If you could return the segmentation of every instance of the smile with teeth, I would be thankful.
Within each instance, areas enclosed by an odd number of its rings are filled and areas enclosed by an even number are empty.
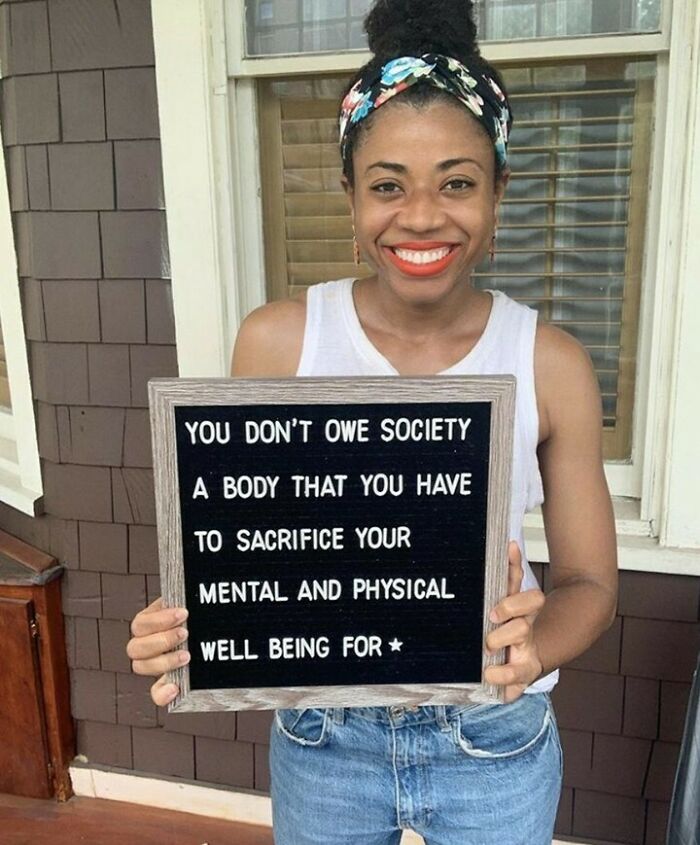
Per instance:
[[[454,247],[448,247],[427,251],[410,250],[398,248],[393,248],[393,252],[402,260],[418,265],[434,263],[442,260],[448,256]]]

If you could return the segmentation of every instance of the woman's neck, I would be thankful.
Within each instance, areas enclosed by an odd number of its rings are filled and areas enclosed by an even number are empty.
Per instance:
[[[434,303],[415,303],[407,302],[396,295],[389,285],[375,276],[356,281],[354,288],[354,295],[357,312],[362,323],[377,331],[393,335],[399,339],[417,342],[428,341],[432,338],[449,335],[454,331],[460,334],[464,333],[467,316],[473,316],[475,324],[480,324],[490,309],[491,299],[488,294],[474,289],[469,280],[456,286],[447,296]]]

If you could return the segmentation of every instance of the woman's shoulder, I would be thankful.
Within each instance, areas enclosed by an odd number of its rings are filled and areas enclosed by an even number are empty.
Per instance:
[[[307,291],[305,290],[288,299],[271,302],[256,308],[242,322],[235,343],[231,367],[231,376],[259,378],[274,377],[282,378],[295,376],[302,351],[306,318]]]
[[[537,399],[546,432],[551,432],[562,418],[597,416],[600,412],[600,394],[596,374],[589,352],[581,342],[567,332],[555,326],[539,321],[537,327],[535,342],[535,376]]]

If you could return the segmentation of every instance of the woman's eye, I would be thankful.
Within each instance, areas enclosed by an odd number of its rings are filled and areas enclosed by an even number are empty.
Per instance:
[[[445,187],[446,187],[453,191],[458,191],[465,190],[474,186],[474,184],[472,181],[464,179],[453,179],[448,182]]]
[[[377,193],[382,194],[392,194],[400,190],[399,186],[394,183],[383,183],[373,187],[372,190]]]

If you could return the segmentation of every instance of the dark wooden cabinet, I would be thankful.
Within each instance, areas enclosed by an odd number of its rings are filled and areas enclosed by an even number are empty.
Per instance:
[[[69,677],[65,649],[64,623],[61,608],[60,580],[63,568],[52,558],[0,530],[0,793],[42,798],[56,797],[65,801],[72,793],[67,768],[74,755],[74,732],[70,709]]]
[[[43,701],[34,604],[32,600],[0,598],[0,638],[6,670],[0,673],[0,724],[5,741],[0,742],[0,792],[37,797],[48,797],[52,796],[50,762],[45,728],[46,724]]]

